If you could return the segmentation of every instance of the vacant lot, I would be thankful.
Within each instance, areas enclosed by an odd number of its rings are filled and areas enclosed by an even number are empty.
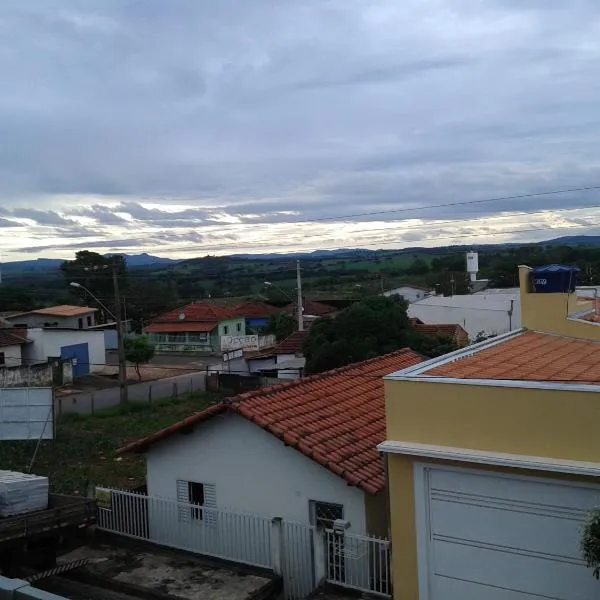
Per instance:
[[[115,451],[127,442],[149,434],[174,423],[218,401],[220,396],[207,393],[201,393],[173,400],[157,401],[152,404],[134,403],[105,410],[90,416],[68,414],[57,423],[55,440],[41,442],[31,473],[49,476],[52,490],[60,493],[85,494],[89,484],[94,484],[127,489],[143,485],[145,478],[144,458],[136,455],[115,456]],[[0,468],[27,472],[35,452],[36,441],[18,442],[2,441],[0,445]]]

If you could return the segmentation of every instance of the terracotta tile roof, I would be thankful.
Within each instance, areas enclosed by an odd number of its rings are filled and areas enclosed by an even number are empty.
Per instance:
[[[203,332],[210,332],[217,328],[218,324],[217,322],[184,322],[162,323],[154,323],[144,328],[144,333],[158,333]]]
[[[413,325],[416,331],[428,335],[443,335],[462,345],[466,345],[469,339],[468,334],[462,326],[458,324],[435,324],[415,323]]]
[[[283,340],[275,347],[274,352],[276,354],[298,354],[302,352],[303,345],[308,336],[309,332],[307,331],[296,331]]]
[[[14,317],[32,314],[62,317],[78,316],[88,314],[97,311],[98,309],[90,307],[84,307],[68,305],[59,305],[53,307],[43,308],[16,314],[11,316],[11,320]]]
[[[386,437],[383,377],[392,372],[423,362],[423,357],[410,349],[403,349],[393,353],[299,380],[243,394],[189,417],[183,421],[121,448],[118,453],[146,451],[151,445],[227,411],[236,413],[253,422],[353,485],[370,494],[376,494],[384,489],[385,479],[383,463],[376,448]]]
[[[304,315],[313,315],[318,316],[329,315],[338,311],[338,309],[332,306],[320,302],[309,300],[304,300],[303,303]],[[292,313],[296,313],[296,303],[291,303],[284,307],[284,311]]]
[[[558,336],[550,334],[528,331],[465,357],[427,370],[422,375],[468,379],[488,379],[600,384],[600,342]]]
[[[266,318],[279,313],[283,310],[281,309],[263,302],[249,300],[234,307],[232,312],[238,316],[246,318]]]
[[[17,334],[17,332],[9,328],[2,328],[0,331],[0,347],[6,347],[25,344],[30,342],[25,337]],[[22,333],[24,331],[19,329],[18,333]]]
[[[207,322],[217,322],[233,318],[236,316],[231,308],[221,306],[208,302],[197,302],[175,309],[157,317],[153,323],[194,321]],[[180,318],[183,314],[184,318]]]

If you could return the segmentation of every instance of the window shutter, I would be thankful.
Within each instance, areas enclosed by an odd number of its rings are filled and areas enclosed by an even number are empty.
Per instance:
[[[183,503],[189,503],[189,493],[188,482],[184,480],[177,480],[177,501]],[[178,506],[178,517],[179,521],[189,521],[190,517],[190,511],[188,507],[182,506]]]
[[[204,511],[205,515],[205,522],[208,524],[215,525],[217,521],[217,510],[209,510],[217,508],[216,493],[216,486],[213,484],[204,484],[204,505],[205,509],[210,509]]]

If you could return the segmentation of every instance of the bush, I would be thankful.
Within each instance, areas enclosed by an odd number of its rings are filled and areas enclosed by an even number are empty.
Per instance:
[[[583,533],[581,542],[581,546],[584,558],[588,567],[593,569],[593,574],[596,579],[600,579],[600,509],[595,509],[590,515],[583,529]]]

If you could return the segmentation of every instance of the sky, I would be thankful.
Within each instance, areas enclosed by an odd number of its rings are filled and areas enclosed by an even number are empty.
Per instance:
[[[600,185],[600,4],[594,0],[221,0],[217,2],[142,0],[2,0],[0,19],[0,259],[69,258],[78,250],[156,254],[177,258],[217,254],[279,252],[347,247],[388,248],[542,240],[565,235],[600,234],[600,189],[502,200],[497,198]]]

